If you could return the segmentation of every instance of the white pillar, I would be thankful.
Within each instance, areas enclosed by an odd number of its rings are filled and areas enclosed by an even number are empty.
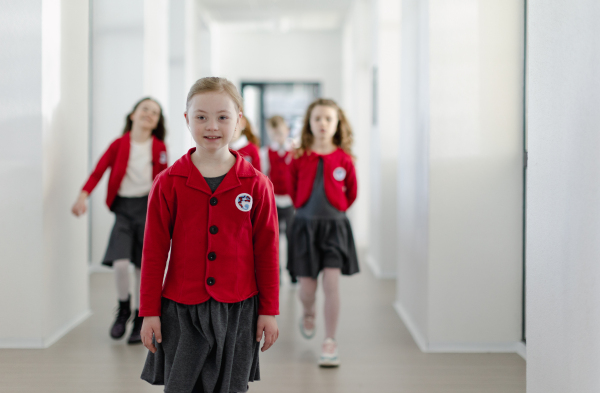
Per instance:
[[[600,3],[594,0],[560,0],[551,2],[528,1],[527,22],[527,121],[529,158],[527,204],[527,392],[532,393],[557,393],[567,392],[590,393],[600,391],[600,289],[600,161],[600,81],[598,71],[600,24]]]
[[[502,352],[519,350],[521,337],[522,288],[523,162],[523,62],[524,8],[521,0],[461,0],[450,2],[439,0],[420,1],[404,0],[403,4],[402,123],[400,138],[401,157],[398,169],[398,204],[399,248],[397,309],[422,350],[436,352]]]
[[[81,180],[87,171],[88,85],[88,31],[89,11],[87,2],[17,0],[4,2],[0,20],[0,61],[3,71],[0,75],[0,130],[3,142],[0,181],[0,214],[2,221],[0,232],[0,308],[3,312],[0,327],[0,347],[41,348],[49,346],[89,315],[87,261],[87,224],[85,219],[75,219],[69,211],[81,186]]]

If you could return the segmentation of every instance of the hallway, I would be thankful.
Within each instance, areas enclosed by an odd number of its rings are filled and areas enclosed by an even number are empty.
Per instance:
[[[261,355],[261,381],[250,385],[250,392],[276,393],[346,393],[395,392],[420,393],[525,393],[525,361],[516,354],[425,354],[420,351],[392,307],[395,291],[394,280],[376,280],[364,264],[361,274],[342,280],[342,313],[338,339],[342,366],[338,369],[321,369],[316,366],[323,329],[319,322],[317,335],[313,341],[307,342],[299,335],[297,324],[300,311],[295,288],[285,281],[281,291],[280,339],[272,349]],[[0,349],[0,393],[56,392],[73,393],[161,392],[161,387],[153,387],[138,379],[147,351],[141,346],[127,346],[124,339],[118,342],[110,339],[108,329],[113,314],[113,278],[111,273],[93,273],[90,278],[92,316],[48,349]]]

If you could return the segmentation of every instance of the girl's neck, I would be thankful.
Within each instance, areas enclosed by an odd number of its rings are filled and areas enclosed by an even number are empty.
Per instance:
[[[130,133],[130,137],[132,141],[140,143],[142,142],[146,142],[152,135],[152,130],[147,128],[137,127],[133,123]]]
[[[337,146],[334,144],[332,140],[319,140],[315,139],[311,147],[312,151],[318,154],[325,155],[332,153],[336,150],[337,150]]]
[[[234,166],[236,159],[234,155],[230,153],[228,146],[222,148],[215,151],[209,151],[197,145],[195,150],[191,156],[192,161],[196,167],[204,177],[217,177],[225,174]]]

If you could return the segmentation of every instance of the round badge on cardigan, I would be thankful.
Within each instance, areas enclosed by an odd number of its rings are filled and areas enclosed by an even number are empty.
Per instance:
[[[165,165],[163,164],[167,164],[167,156],[166,152],[162,151],[161,153],[160,151],[159,163]]]
[[[250,211],[252,207],[253,201],[252,197],[248,194],[246,193],[242,193],[237,196],[235,200],[235,204],[237,208],[241,211],[246,212]]]
[[[343,181],[346,177],[346,170],[342,167],[337,167],[333,172],[333,176],[335,180],[339,181]]]
[[[250,156],[243,156],[244,159],[248,162],[252,164],[252,157]]]

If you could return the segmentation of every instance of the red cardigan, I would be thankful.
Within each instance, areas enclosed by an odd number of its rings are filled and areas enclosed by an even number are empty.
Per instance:
[[[289,190],[291,186],[290,181],[290,167],[293,157],[292,152],[286,151],[284,155],[280,156],[278,151],[268,148],[268,157],[270,166],[269,175],[268,175],[273,184],[275,195],[287,195],[291,192]]]
[[[312,192],[313,185],[316,175],[319,158],[323,158],[324,164],[324,187],[327,198],[333,207],[341,211],[346,211],[352,204],[355,200],[357,195],[357,183],[355,169],[351,156],[346,153],[340,148],[327,155],[322,155],[312,152],[307,152],[292,162],[290,171],[292,185],[290,194],[294,202],[295,207],[298,208],[307,203]]]
[[[231,151],[236,157],[236,162],[213,194],[205,180],[191,160],[192,149],[156,178],[150,194],[145,231],[141,273],[140,316],[161,316],[161,296],[183,304],[200,304],[212,298],[223,303],[239,302],[259,294],[259,315],[279,315],[279,235],[278,222],[272,186],[268,178],[256,170],[235,151]],[[165,278],[166,260],[170,260]]]
[[[106,203],[110,210],[116,197],[122,181],[126,173],[128,163],[130,148],[130,132],[128,132],[111,143],[109,147],[100,159],[83,188],[82,190],[90,194],[101,179],[108,167],[112,167],[109,178]],[[152,147],[153,179],[162,171],[168,167],[166,147],[164,143],[155,137],[153,137]]]
[[[237,150],[239,153],[259,171],[262,171],[259,153],[259,149],[254,144],[249,142],[246,146]]]

